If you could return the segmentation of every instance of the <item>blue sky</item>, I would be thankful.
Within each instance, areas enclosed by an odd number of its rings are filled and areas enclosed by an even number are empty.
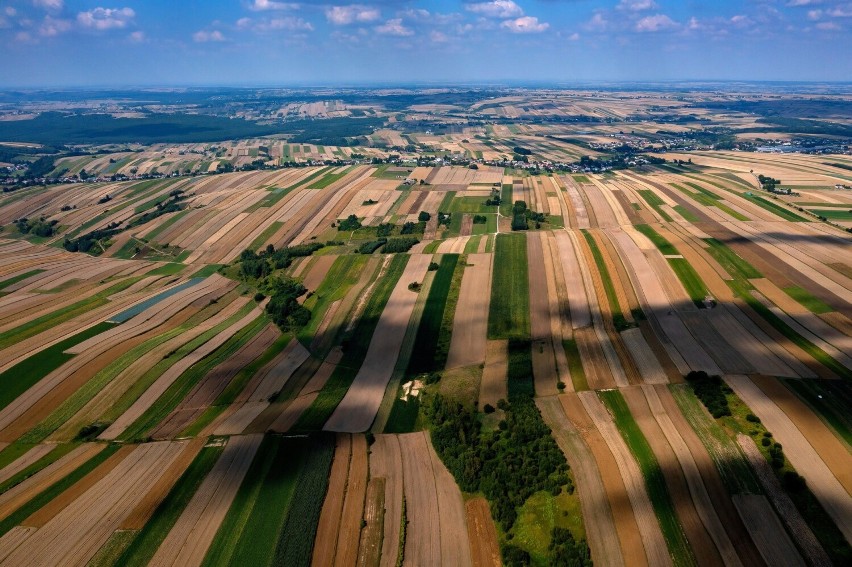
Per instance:
[[[715,80],[852,81],[852,1],[828,0],[600,0],[506,0],[474,1],[366,0],[356,3],[316,0],[309,2],[265,0],[0,0],[0,86],[238,85],[347,84],[430,82],[542,82]]]

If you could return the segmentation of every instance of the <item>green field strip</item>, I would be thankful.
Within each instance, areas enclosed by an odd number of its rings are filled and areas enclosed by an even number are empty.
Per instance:
[[[393,256],[386,272],[376,283],[365,309],[353,331],[344,335],[343,357],[314,402],[302,415],[294,426],[293,430],[316,430],[320,429],[346,394],[366,355],[374,331],[384,308],[397,282],[402,275],[410,256],[401,254]]]
[[[226,266],[222,264],[210,264],[203,267],[189,276],[190,279],[201,278],[206,278],[218,272],[219,269]]]
[[[833,312],[833,308],[822,301],[803,288],[798,286],[789,286],[782,288],[784,292],[814,314],[823,314]]]
[[[282,227],[285,223],[278,221],[274,221],[257,237],[252,242],[246,249],[257,251]]]
[[[324,167],[320,168],[303,179],[285,188],[285,189],[290,190],[294,189],[301,186],[305,185],[317,179],[326,172],[330,170],[330,167]]]
[[[167,495],[154,511],[151,517],[129,545],[118,558],[114,565],[125,567],[146,567],[171,530],[207,475],[213,467],[223,451],[224,445],[203,447],[171,489]]]
[[[108,297],[125,289],[142,279],[142,276],[135,276],[122,281],[85,299],[68,306],[64,307],[0,334],[0,350],[21,342],[71,319],[108,303]]]
[[[675,205],[672,210],[676,211],[685,221],[693,223],[700,222],[700,219],[693,213],[685,207],[681,205]]]
[[[465,213],[472,214],[493,212],[493,207],[485,205],[485,201],[487,201],[489,197],[456,197],[451,202],[449,206],[448,212],[455,213]]]
[[[658,233],[648,224],[640,224],[633,227],[638,231],[647,237],[660,251],[664,255],[678,255],[679,253],[677,249],[666,239]]]
[[[191,211],[188,209],[184,209],[174,214],[155,228],[146,234],[145,239],[148,241],[155,241],[160,234],[187,215]]]
[[[4,408],[40,380],[75,356],[64,352],[70,348],[113,327],[112,323],[101,323],[74,335],[27,358],[0,374],[0,383],[4,384],[0,391],[0,409]]]
[[[4,535],[13,528],[21,523],[75,484],[91,472],[117,451],[120,446],[116,444],[110,444],[99,453],[91,458],[65,477],[51,485],[20,507],[7,517],[0,521],[0,536]]]
[[[459,254],[443,254],[429,292],[416,336],[414,346],[407,370],[407,374],[411,376],[442,369],[442,365],[437,360],[437,346],[447,300],[456,267],[459,262]]]
[[[751,193],[752,194],[746,193],[741,196],[745,198],[771,213],[775,214],[785,220],[793,222],[809,222],[809,220],[761,196]]]
[[[35,269],[12,277],[2,281],[0,281],[0,291],[6,288],[22,281],[28,278],[33,276],[44,272],[46,270],[40,269]]]
[[[144,438],[146,433],[154,429],[174,411],[180,403],[202,379],[216,367],[224,362],[241,348],[268,324],[268,319],[263,314],[241,329],[208,355],[181,374],[169,387],[119,438],[123,440]],[[106,419],[117,417],[120,414],[113,409],[126,405],[128,409],[163,372],[149,372],[131,388],[126,397],[122,397],[121,402],[116,404]],[[215,328],[216,332],[202,335],[204,340],[198,340],[196,348],[246,315],[240,312],[239,318],[229,319],[224,328]],[[184,353],[178,352],[175,356],[179,359],[191,352],[188,348]],[[150,374],[150,380],[146,379]]]
[[[581,230],[582,233],[589,246],[599,272],[612,315],[613,325],[618,331],[633,327],[625,318],[620,306],[612,279],[602,254],[592,234],[585,230]]]
[[[488,331],[488,339],[525,339],[530,337],[530,310],[527,248],[526,237],[522,234],[501,234],[496,237],[495,253],[491,295],[489,308]]]
[[[617,390],[599,391],[598,395],[607,407],[620,433],[636,459],[645,481],[648,494],[675,565],[695,565],[696,561],[676,512],[676,508],[671,498],[660,466],[647,440],[634,419],[621,393]]]
[[[708,207],[715,207],[737,220],[744,221],[749,221],[750,219],[744,215],[732,209],[723,203],[721,203],[721,197],[710,191],[701,187],[696,184],[687,182],[686,184],[699,191],[694,193],[679,184],[671,183],[670,185],[691,198],[698,203]]]
[[[714,238],[702,239],[710,246],[706,249],[725,270],[732,277],[744,280],[762,278],[762,274],[758,271],[749,263],[730,248],[722,242]]]
[[[456,194],[456,191],[446,191],[445,195],[438,208],[438,211],[446,213],[450,211],[451,206]]]
[[[153,269],[145,274],[145,277],[154,276],[170,276],[179,273],[186,268],[186,265],[172,262],[170,262]]]
[[[292,187],[286,188],[274,188],[269,190],[269,194],[265,196],[258,202],[244,210],[244,212],[249,213],[253,212],[261,208],[269,208],[274,206],[290,193],[293,191]]]
[[[827,209],[810,209],[810,212],[826,218],[830,220],[838,220],[847,221],[852,220],[852,210]],[[844,205],[848,207],[850,205]]]
[[[588,390],[589,386],[587,381],[578,347],[575,339],[563,339],[562,344],[565,352],[572,381],[575,391],[581,391]]]
[[[671,222],[673,219],[666,211],[662,209],[662,205],[667,204],[658,195],[651,190],[645,189],[641,189],[636,191],[646,202],[651,207],[667,222]]]

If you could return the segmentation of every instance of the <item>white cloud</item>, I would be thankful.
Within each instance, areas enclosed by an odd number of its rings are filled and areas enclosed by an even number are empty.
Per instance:
[[[313,31],[314,28],[312,24],[300,18],[288,16],[287,17],[275,18],[268,21],[261,22],[256,25],[255,29],[262,32],[283,30],[288,31]]]
[[[381,16],[379,9],[362,5],[354,4],[345,6],[332,6],[325,9],[325,14],[328,21],[335,25],[346,25],[357,22],[365,23],[366,22],[372,22],[378,20]]]
[[[812,5],[816,4],[820,4],[823,0],[790,0],[787,4],[787,6],[795,7],[802,6]]]
[[[465,9],[470,12],[493,18],[512,18],[524,15],[521,7],[511,0],[491,0],[493,1],[474,3],[465,5]]]
[[[24,43],[30,42],[32,38],[31,37],[29,33],[25,31],[20,31],[15,35],[15,39],[17,42]]]
[[[580,38],[581,37],[579,33],[575,32],[574,32],[567,38],[571,41],[578,41]]]
[[[822,14],[822,10],[816,9],[818,10],[812,10],[808,11],[807,16],[809,20],[817,20],[821,18]]]
[[[523,16],[518,18],[502,22],[501,27],[508,29],[514,33],[539,33],[544,31],[549,28],[549,24],[545,22],[539,22],[538,18],[529,16]]]
[[[738,27],[742,27],[747,26],[753,23],[749,17],[745,15],[736,15],[730,18],[730,22],[734,25]]]
[[[602,13],[599,12],[594,14],[592,18],[584,25],[585,28],[592,31],[602,31],[606,30],[609,26],[609,22],[606,18]]]
[[[654,32],[663,31],[675,28],[679,25],[665,14],[658,14],[653,16],[648,16],[639,20],[636,24],[635,28],[637,32]]]
[[[632,11],[637,12],[657,8],[657,4],[652,0],[621,0],[617,7],[617,9]]]
[[[39,34],[44,37],[54,37],[71,29],[71,22],[67,20],[54,18],[50,16],[46,16],[39,28]]]
[[[297,3],[282,2],[270,0],[255,0],[249,7],[250,10],[255,11],[280,10],[293,10],[297,9],[301,6]]]
[[[825,31],[839,31],[841,28],[841,26],[835,22],[821,22],[815,25],[816,28]]]
[[[837,7],[827,10],[827,14],[832,17],[843,18],[852,17],[852,4],[845,4],[847,5]]]
[[[439,43],[444,43],[448,41],[448,37],[443,33],[434,29],[430,34],[430,38],[432,42]]]
[[[375,28],[376,32],[383,35],[389,35],[402,37],[414,35],[413,30],[404,26],[401,18],[394,18]]]
[[[128,37],[129,40],[135,43],[140,43],[145,41],[146,37],[144,31],[135,31],[130,33]]]
[[[64,0],[33,0],[33,5],[37,7],[49,10],[61,10],[64,5]]]
[[[78,23],[82,26],[99,30],[117,29],[124,28],[135,16],[134,10],[128,7],[115,9],[98,7],[92,10],[78,13],[77,18]]]
[[[17,10],[13,7],[9,6],[7,6],[4,11],[6,15],[11,17],[16,15],[17,14]]]
[[[221,32],[217,30],[211,31],[206,31],[202,30],[193,34],[193,40],[198,43],[213,42],[221,42],[225,41],[225,37]]]

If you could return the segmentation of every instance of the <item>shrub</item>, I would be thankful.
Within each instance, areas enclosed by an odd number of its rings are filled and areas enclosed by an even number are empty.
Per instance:
[[[356,215],[352,214],[347,217],[347,219],[341,220],[338,221],[338,230],[343,231],[352,231],[356,230],[362,226],[359,220]]]
[[[418,221],[421,222],[428,222],[431,218],[431,214],[425,211],[421,211],[418,216]]]
[[[419,243],[419,239],[412,237],[405,237],[401,238],[394,238],[387,240],[383,251],[386,253],[401,253],[406,252],[412,248],[415,244]]]

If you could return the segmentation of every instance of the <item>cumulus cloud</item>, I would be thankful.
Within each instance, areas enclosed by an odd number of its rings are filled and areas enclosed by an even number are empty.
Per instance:
[[[447,35],[437,30],[433,30],[430,34],[430,41],[437,43],[444,43],[448,41]]]
[[[64,5],[64,0],[33,0],[33,5],[37,7],[49,10],[61,10]]]
[[[98,30],[120,29],[126,27],[135,16],[134,10],[128,7],[114,9],[98,7],[92,10],[78,13],[77,20],[81,26]]]
[[[657,8],[657,4],[652,0],[622,0],[616,8],[623,10],[634,11],[634,12],[647,10]]]
[[[71,22],[67,20],[54,18],[50,16],[46,16],[39,27],[39,34],[44,37],[54,37],[71,29]]]
[[[602,13],[599,12],[594,14],[592,18],[583,26],[590,31],[602,31],[606,30],[609,26],[609,22],[606,18]]]
[[[276,18],[266,21],[258,23],[255,27],[256,30],[261,32],[272,31],[313,31],[314,28],[312,24],[300,18],[289,16],[288,17]]]
[[[128,38],[131,42],[138,43],[144,42],[146,38],[144,31],[135,31],[129,34]]]
[[[523,15],[523,9],[512,0],[493,0],[488,2],[482,2],[466,4],[465,9],[470,12],[493,18],[511,18],[518,17]]]
[[[346,25],[358,22],[363,23],[372,22],[378,20],[381,16],[379,9],[362,5],[355,4],[344,6],[333,6],[326,8],[325,13],[327,20],[334,25]]]
[[[390,20],[379,26],[375,27],[375,31],[380,34],[402,37],[410,36],[414,34],[413,30],[404,26],[401,18],[395,18]]]
[[[198,43],[215,42],[222,42],[226,39],[222,33],[218,30],[210,31],[206,31],[202,30],[193,34],[193,40]]]
[[[282,10],[288,10],[297,9],[301,6],[297,3],[284,2],[269,0],[254,0],[252,4],[250,4],[249,9],[253,11]]]
[[[795,7],[813,5],[822,3],[822,0],[791,0],[787,2],[787,6]]]
[[[538,17],[523,16],[518,18],[507,20],[501,23],[501,27],[505,28],[514,33],[539,33],[544,31],[549,28],[549,24],[545,22],[539,22]]]
[[[664,14],[656,14],[658,15],[648,16],[641,19],[636,23],[635,30],[638,32],[655,32],[669,30],[677,27],[679,25],[668,16]]]
[[[815,25],[816,28],[825,31],[839,31],[841,28],[841,26],[835,22],[821,22]]]

